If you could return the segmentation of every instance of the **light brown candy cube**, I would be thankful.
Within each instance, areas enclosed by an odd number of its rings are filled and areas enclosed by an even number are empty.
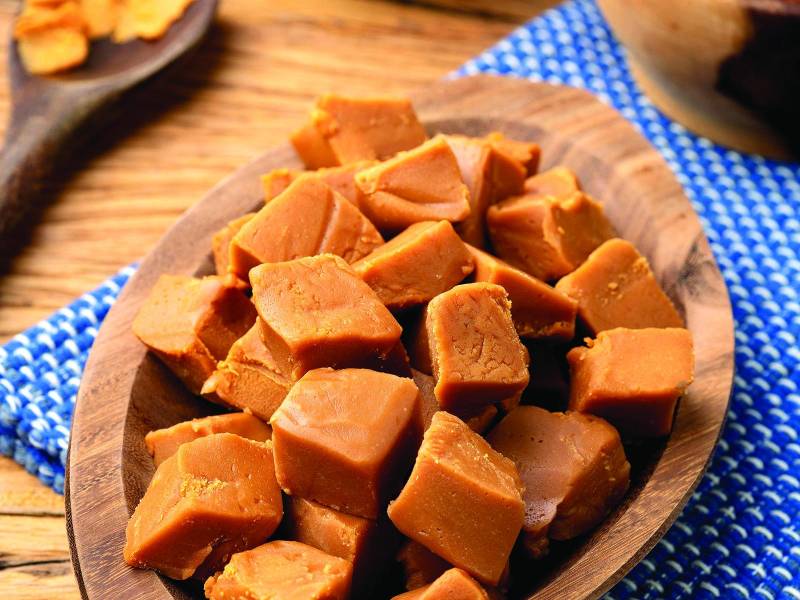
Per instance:
[[[628,487],[630,469],[618,432],[604,420],[575,412],[552,413],[538,407],[522,406],[510,413],[492,430],[487,439],[497,451],[514,461],[525,486],[525,521],[523,527],[523,542],[527,550],[536,558],[546,554],[549,544],[548,538],[563,540],[574,538],[595,527],[621,500]]]
[[[576,271],[565,277],[556,284],[556,289],[577,301],[578,305],[578,315],[593,334],[618,327],[635,328],[660,327],[683,327],[683,320],[656,280],[645,257],[641,255],[630,242],[620,239],[612,239],[598,247]]]
[[[289,187],[257,212],[235,235],[230,244],[230,270],[238,277],[247,281],[250,269],[262,263],[273,263],[326,253],[338,255],[350,263],[361,258],[383,243],[383,239],[375,228],[356,207],[316,177],[304,175],[295,180]]]
[[[390,310],[400,310],[424,303],[463,280],[473,269],[472,257],[464,244],[448,221],[427,221],[412,225],[387,243],[377,248],[370,254],[353,264],[353,268],[372,289]]]
[[[144,496],[134,511],[126,530],[125,561],[132,566],[154,569],[174,579],[187,579],[199,569],[212,572],[222,567],[225,556],[214,551],[223,546],[227,554],[253,547],[265,541],[276,529],[282,518],[282,502],[280,489],[274,475],[272,451],[269,442],[259,443],[226,432],[200,438],[179,447],[178,451],[159,466]],[[218,560],[208,562],[210,557]]]
[[[162,275],[159,279],[142,305],[133,322],[133,332],[144,344],[158,356],[193,393],[199,393],[205,381],[214,371],[217,361],[224,359],[232,344],[253,325],[256,315],[253,305],[240,289],[227,285],[220,277],[209,277],[198,279],[186,276]]]
[[[487,212],[487,222],[492,243],[498,256],[513,266],[541,280],[548,281],[561,277],[571,272],[581,264],[596,247],[614,236],[614,229],[604,215],[602,205],[580,192],[566,198],[523,196],[511,198],[489,208]]]
[[[663,328],[630,329],[619,328],[601,332],[596,339],[589,341],[589,347],[574,348],[567,355],[571,373],[569,409],[593,414],[605,418],[624,434],[634,437],[658,437],[670,434],[677,401],[694,379],[694,360],[692,336],[688,330],[680,328]]]
[[[352,565],[346,560],[328,554],[305,544],[292,541],[273,541],[250,550],[233,555],[223,571],[209,578],[204,585],[206,598],[210,600],[264,599],[275,600],[297,600],[304,599],[345,600],[349,598],[352,573]]]
[[[271,420],[277,478],[286,493],[315,501],[347,513],[372,519],[377,518],[390,498],[400,487],[413,461],[414,453],[420,442],[422,431],[418,391],[412,380],[365,369],[319,369],[309,372],[296,383]]]
[[[426,432],[410,477],[398,498],[389,505],[388,514],[395,526],[406,536],[418,542],[453,565],[462,568],[486,584],[495,585],[500,581],[513,546],[523,524],[524,508],[522,497],[523,486],[513,463],[491,448],[481,436],[471,430],[458,418],[445,412],[437,412]]]
[[[250,279],[253,287],[253,299],[261,319],[261,335],[267,347],[279,365],[297,379],[310,369],[328,366],[336,367],[359,366],[378,357],[386,357],[398,343],[402,328],[377,296],[342,259],[328,254],[281,263],[265,264],[252,270]]]
[[[464,220],[470,213],[469,192],[462,180],[455,156],[446,141],[441,138],[436,138],[412,150],[399,154],[395,157],[356,174],[356,183],[364,195],[360,207],[364,213],[381,231],[398,232],[417,222],[445,220],[456,222]]]
[[[460,414],[473,414],[478,408],[504,400],[522,391],[528,384],[527,352],[520,341],[513,324],[507,293],[501,286],[485,283],[471,283],[457,286],[433,299],[426,308],[426,328],[434,377],[436,381],[435,394],[442,409]]]
[[[415,113],[409,100],[401,98],[352,98],[329,94],[319,97],[307,124],[291,136],[291,141],[307,168],[333,167],[363,160],[385,160],[400,151],[412,149],[424,142],[427,136]]]

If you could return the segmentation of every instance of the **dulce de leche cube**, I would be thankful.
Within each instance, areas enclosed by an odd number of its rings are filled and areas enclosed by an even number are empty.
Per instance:
[[[441,138],[436,138],[412,150],[401,153],[391,159],[356,174],[356,183],[364,195],[359,206],[365,215],[382,231],[397,232],[417,222],[445,220],[456,222],[463,220],[470,214],[469,193],[462,180],[456,159],[447,142]]]
[[[232,344],[252,326],[256,315],[252,304],[240,289],[227,285],[220,277],[209,277],[198,279],[186,276],[162,275],[159,279],[142,305],[133,322],[133,333],[170,368],[193,393],[199,393],[204,382],[214,370],[217,360],[222,360]]]
[[[199,438],[218,433],[230,433],[261,442],[268,440],[271,436],[271,429],[267,424],[251,415],[243,413],[231,413],[200,418],[176,424],[170,427],[149,432],[145,437],[145,443],[148,451],[153,458],[154,464],[158,466],[177,451],[180,446]]]
[[[277,197],[267,204],[239,230],[230,243],[230,270],[241,279],[247,280],[250,269],[262,263],[273,263],[326,253],[336,254],[350,263],[366,255],[383,243],[383,239],[375,228],[353,204],[349,202],[323,182],[312,176],[301,176]]]
[[[656,280],[647,261],[630,242],[618,238],[607,241],[594,251],[584,264],[556,284],[556,289],[577,300],[579,316],[593,334],[617,327],[636,328],[659,327],[683,327],[683,320]]]
[[[561,277],[572,271],[582,263],[595,248],[614,236],[614,231],[603,212],[602,205],[580,192],[566,198],[523,196],[511,198],[489,208],[487,212],[487,221],[492,243],[498,256],[512,265],[539,279],[547,281]]]
[[[393,311],[424,303],[463,280],[473,270],[472,257],[449,221],[427,221],[412,225],[397,236],[351,266],[375,292],[384,304]]]
[[[223,565],[205,563],[209,556],[225,558],[213,551],[223,545],[230,553],[253,547],[265,541],[276,529],[282,518],[282,503],[280,489],[274,475],[272,450],[269,444],[252,441],[230,433],[219,433],[200,438],[180,446],[176,453],[158,467],[148,488],[133,514],[126,529],[125,561],[132,566],[155,569],[172,578],[185,579],[193,575],[199,567],[213,571]]]
[[[331,555],[347,560],[353,564],[353,591],[356,596],[365,597],[374,585],[376,576],[380,575],[383,560],[389,557],[394,544],[389,528],[389,522],[384,519],[378,521],[344,513],[318,503],[291,495],[287,499],[286,512],[282,528],[287,538],[307,544]]]
[[[452,568],[445,572],[431,584],[418,589],[395,596],[392,600],[490,600],[487,592],[466,572],[457,568]]]
[[[262,326],[258,318],[256,324],[243,336],[233,344],[225,360],[217,364],[217,368],[203,385],[201,392],[206,399],[225,406],[249,412],[267,422],[285,397],[295,380],[277,361],[261,339]]]
[[[426,309],[426,328],[434,377],[436,381],[435,394],[442,409],[460,414],[506,399],[522,391],[528,383],[527,353],[515,330],[506,291],[501,286],[485,283],[471,283],[457,286],[431,300]]]
[[[545,283],[527,274],[488,254],[470,246],[475,263],[474,281],[492,283],[502,286],[508,294],[513,322],[519,335],[524,338],[568,341],[574,336],[577,307],[577,302]]]
[[[455,416],[439,411],[433,417],[432,424],[425,433],[412,473],[398,498],[389,505],[388,514],[395,526],[405,535],[426,547],[453,565],[462,568],[485,583],[495,585],[500,581],[512,548],[523,524],[524,506],[521,494],[523,487],[513,463],[491,448],[486,441]]]
[[[310,369],[325,366],[358,366],[378,356],[386,356],[398,343],[402,330],[400,326],[370,287],[341,258],[330,255],[322,255],[286,262],[260,265],[251,271],[250,278],[253,289],[253,299],[261,319],[262,337],[278,364],[285,365],[296,378]]]
[[[277,478],[286,493],[313,500],[347,513],[373,519],[377,518],[389,498],[396,492],[412,462],[422,434],[418,391],[412,380],[365,369],[319,369],[307,372],[295,385],[271,419]]]
[[[331,167],[362,160],[385,160],[400,151],[412,149],[424,142],[427,136],[408,99],[400,98],[352,98],[329,94],[319,97],[311,114],[309,123],[291,136],[291,142],[308,168]]]
[[[692,337],[688,330],[680,328],[658,328],[632,329],[618,328],[600,332],[595,340],[589,340],[589,347],[574,348],[567,354],[571,375],[569,409],[604,417],[622,433],[635,437],[655,437],[668,435],[671,430],[677,401],[694,379],[694,359]]]
[[[524,184],[524,191],[526,196],[534,196],[538,197],[551,196],[557,198],[566,198],[581,190],[580,185],[576,176],[571,170],[563,166],[559,166],[527,178]]]
[[[443,136],[454,153],[463,180],[468,189],[471,211],[468,217],[458,224],[457,229],[463,240],[480,248],[486,247],[485,214],[490,205],[507,197],[522,193],[526,171],[525,167],[513,157],[492,145],[487,138],[474,138],[458,135]]]
[[[352,567],[349,561],[331,555],[303,543],[292,541],[272,541],[251,550],[234,554],[222,572],[218,573],[207,580],[204,587],[205,595],[209,600],[243,600],[247,599],[292,600],[318,599],[323,600],[345,600],[349,597],[352,572]]]
[[[494,448],[515,463],[525,487],[525,519],[523,527],[523,541],[527,550],[535,557],[545,554],[548,548],[548,537],[560,540],[571,539],[596,526],[621,499],[628,487],[630,469],[618,432],[602,419],[574,412],[554,413],[532,406],[521,406],[504,418],[489,434],[488,440]]]

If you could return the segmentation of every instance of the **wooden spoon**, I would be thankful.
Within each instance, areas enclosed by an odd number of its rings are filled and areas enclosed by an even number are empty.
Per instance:
[[[44,77],[29,74],[22,65],[14,40],[9,46],[9,77],[11,89],[12,110],[0,162],[0,245],[7,246],[14,231],[37,207],[37,194],[56,157],[74,141],[79,130],[84,138],[97,123],[97,112],[111,103],[126,91],[171,63],[198,44],[210,26],[216,10],[217,0],[194,0],[181,19],[172,25],[164,37],[154,42],[137,40],[121,45],[102,39],[92,43],[87,63],[76,69],[56,76]]]
[[[657,278],[684,315],[695,340],[696,378],[680,405],[673,432],[669,440],[628,450],[632,465],[632,486],[624,501],[595,532],[557,550],[548,562],[511,565],[515,584],[511,597],[545,599],[596,598],[613,585],[653,547],[678,514],[702,476],[723,425],[733,378],[733,321],[727,291],[696,214],[664,160],[621,116],[586,92],[571,88],[484,76],[438,83],[414,96],[415,106],[430,132],[482,135],[497,129],[514,138],[537,141],[542,145],[543,168],[562,163],[575,170],[588,193],[605,201],[607,213],[621,236],[633,242],[649,259]],[[83,378],[73,422],[66,490],[68,530],[78,580],[85,598],[145,598],[157,600],[203,598],[192,583],[177,583],[150,571],[129,568],[122,560],[126,523],[150,481],[154,468],[143,441],[146,432],[213,411],[212,405],[189,394],[176,378],[131,334],[131,322],[159,274],[211,274],[210,237],[227,222],[263,204],[259,174],[278,167],[302,167],[288,143],[271,150],[217,186],[167,233],[145,260],[108,315],[93,348]]]

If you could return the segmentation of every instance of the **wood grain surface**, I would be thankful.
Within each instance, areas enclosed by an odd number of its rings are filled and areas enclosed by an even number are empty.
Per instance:
[[[71,163],[60,166],[42,185],[54,199],[27,241],[23,252],[0,267],[0,343],[43,318],[147,252],[177,217],[224,177],[272,145],[284,141],[287,133],[301,122],[314,96],[328,90],[357,93],[404,93],[443,76],[546,7],[556,4],[555,0],[471,0],[467,3],[433,0],[418,4],[371,0],[328,0],[319,3],[300,0],[222,0],[217,25],[191,61],[167,79],[148,84],[125,104],[116,121],[76,149]],[[70,599],[80,597],[71,572],[63,518],[63,498],[45,487],[9,459],[0,457],[0,596],[11,599]],[[12,18],[18,7],[18,0],[0,0],[0,132],[5,126],[10,106],[6,57]],[[30,546],[53,549],[52,561],[42,565]],[[24,527],[32,516],[38,524],[35,528]]]
[[[664,160],[620,115],[586,92],[571,88],[487,76],[433,83],[412,95],[418,113],[430,131],[481,136],[497,129],[512,138],[537,141],[542,147],[542,169],[561,163],[573,168],[587,193],[604,201],[607,215],[621,236],[633,242],[648,259],[657,278],[682,313],[695,340],[696,378],[681,401],[672,434],[666,442],[643,445],[631,450],[632,485],[622,504],[592,533],[573,542],[533,569],[528,562],[510,568],[517,575],[511,597],[547,600],[598,598],[650,550],[674,519],[701,478],[724,421],[733,379],[733,322],[728,294],[696,214]],[[89,358],[74,418],[68,474],[67,511],[70,538],[84,593],[93,600],[107,597],[161,600],[197,598],[191,587],[124,564],[120,556],[126,523],[152,477],[153,465],[143,440],[148,430],[169,426],[208,409],[208,404],[192,395],[131,333],[131,321],[159,276],[164,273],[201,275],[211,273],[210,238],[224,224],[263,203],[259,174],[278,167],[298,168],[299,162],[291,147],[283,142],[215,188],[169,231],[143,263],[108,315]]]

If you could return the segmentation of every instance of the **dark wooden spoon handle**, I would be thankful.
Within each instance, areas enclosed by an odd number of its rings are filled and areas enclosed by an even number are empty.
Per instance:
[[[15,105],[10,121],[0,160],[0,240],[5,247],[15,233],[18,226],[48,199],[41,197],[41,187],[46,176],[50,173],[54,161],[74,137],[77,129],[102,103],[103,98],[96,93],[81,94],[80,89],[55,91],[47,90],[37,96]]]

